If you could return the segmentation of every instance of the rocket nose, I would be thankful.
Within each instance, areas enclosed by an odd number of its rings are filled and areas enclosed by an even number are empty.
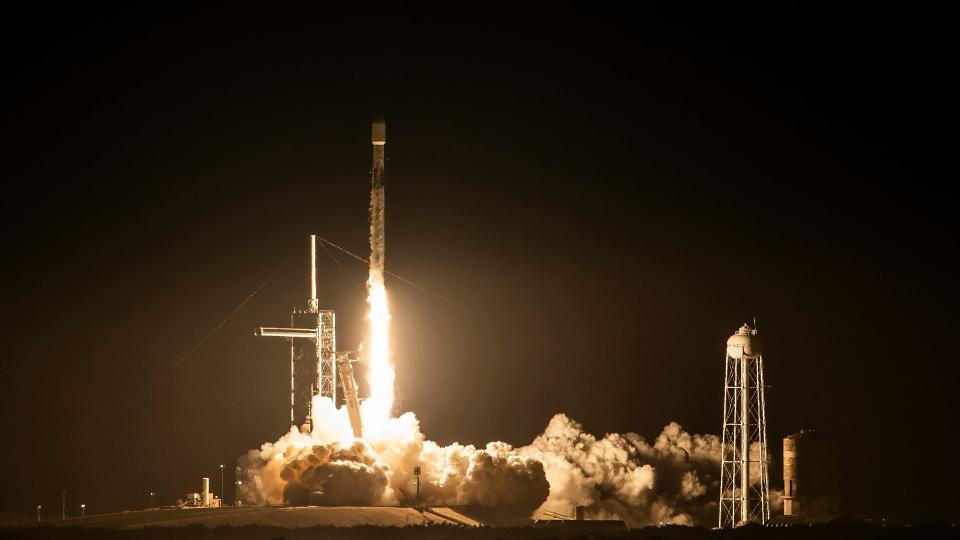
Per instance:
[[[372,124],[372,140],[373,144],[385,144],[386,140],[386,132],[385,121],[382,119],[377,119]]]

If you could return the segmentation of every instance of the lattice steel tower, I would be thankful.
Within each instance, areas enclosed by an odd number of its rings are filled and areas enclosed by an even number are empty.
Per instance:
[[[725,364],[724,413],[722,443],[720,500],[718,524],[720,528],[729,528],[750,523],[766,524],[770,517],[763,363],[760,341],[756,329],[744,324],[727,342]]]

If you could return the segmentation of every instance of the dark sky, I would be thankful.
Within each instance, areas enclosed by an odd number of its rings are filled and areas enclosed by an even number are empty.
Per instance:
[[[428,12],[401,6],[358,13],[164,9],[151,12],[47,9],[7,13],[4,35],[4,161],[0,431],[3,435],[0,510],[29,514],[38,503],[58,514],[61,488],[93,512],[143,507],[152,489],[163,504],[199,487],[199,477],[230,468],[240,453],[281,435],[288,423],[288,346],[252,336],[257,324],[282,325],[306,297],[306,235],[314,233],[366,254],[371,118],[387,118],[387,268],[442,294],[466,310],[395,281],[389,282],[401,409],[415,411],[427,436],[441,443],[529,442],[556,412],[566,412],[597,434],[633,431],[652,438],[672,419],[697,433],[720,433],[724,339],[756,315],[765,345],[774,484],[779,487],[781,437],[805,427],[827,430],[842,442],[844,509],[908,520],[956,519],[953,391],[957,386],[956,201],[943,184],[954,179],[950,73],[945,14],[900,11],[718,8],[675,10],[556,4],[529,13],[483,4]],[[337,309],[340,346],[356,347],[363,335],[363,264],[321,259],[320,304]],[[168,370],[284,261],[288,264],[232,320],[175,370]]]

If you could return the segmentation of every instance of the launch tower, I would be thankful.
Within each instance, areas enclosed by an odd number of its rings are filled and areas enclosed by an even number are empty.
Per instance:
[[[291,345],[291,424],[304,432],[310,433],[314,422],[312,409],[313,397],[318,394],[329,399],[337,405],[337,381],[339,377],[354,434],[357,438],[362,435],[357,388],[351,364],[358,359],[354,352],[336,351],[335,314],[334,310],[319,310],[316,283],[316,235],[310,235],[310,297],[305,310],[294,310],[291,316],[291,328],[260,327],[255,334],[259,336],[288,338]]]
[[[256,335],[260,336],[289,338],[291,345],[291,424],[306,432],[312,430],[312,397],[318,393],[336,402],[336,371],[335,312],[331,310],[320,310],[318,306],[316,283],[316,235],[310,235],[310,296],[305,310],[293,309],[290,328],[262,327],[257,330]]]
[[[721,464],[721,479],[719,509],[719,528],[729,528],[750,523],[767,524],[770,518],[763,364],[760,341],[756,329],[744,324],[727,342],[725,365],[724,406]]]

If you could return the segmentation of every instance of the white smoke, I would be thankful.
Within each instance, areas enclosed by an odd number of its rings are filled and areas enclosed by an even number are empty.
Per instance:
[[[585,506],[587,517],[623,519],[633,527],[670,521],[675,524],[704,524],[716,519],[719,483],[718,479],[721,441],[714,435],[689,435],[676,423],[669,423],[651,445],[637,434],[609,434],[600,439],[584,431],[581,425],[560,413],[552,418],[545,431],[520,452],[543,463],[550,486],[550,496],[542,508],[568,514],[576,506]]]
[[[688,434],[676,423],[669,423],[655,439],[649,442],[637,434],[608,434],[600,439],[584,431],[582,425],[562,414],[554,415],[544,431],[528,446],[517,448],[502,442],[490,442],[484,447],[456,444],[441,446],[424,438],[413,412],[391,419],[377,431],[365,433],[364,439],[353,439],[345,409],[335,410],[328,400],[317,397],[314,409],[318,414],[315,432],[305,434],[292,430],[275,443],[265,443],[259,450],[252,450],[240,460],[247,479],[241,487],[242,500],[252,505],[412,505],[417,501],[413,467],[421,466],[421,504],[428,506],[465,506],[489,521],[502,523],[531,517],[537,509],[572,514],[575,506],[585,506],[588,518],[621,519],[633,527],[661,523],[708,525],[716,521],[721,443],[717,436]]]
[[[527,517],[546,500],[549,490],[543,466],[538,460],[523,455],[504,442],[489,443],[485,448],[456,444],[443,447],[425,439],[419,429],[419,422],[411,412],[390,419],[385,428],[359,439],[352,439],[345,409],[335,410],[329,405],[314,407],[320,414],[316,425],[328,427],[306,435],[293,429],[275,443],[266,443],[258,450],[250,450],[240,461],[246,481],[241,485],[241,496],[246,504],[259,505],[413,505],[416,501],[413,467],[421,466],[421,503],[427,506],[469,506],[479,515],[501,522]]]

